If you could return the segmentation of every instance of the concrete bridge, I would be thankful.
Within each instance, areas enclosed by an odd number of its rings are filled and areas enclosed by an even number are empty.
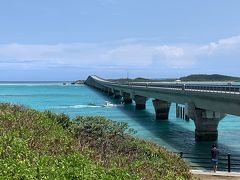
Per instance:
[[[167,120],[171,102],[174,102],[185,107],[185,112],[186,116],[193,120],[195,124],[195,139],[198,141],[203,141],[216,140],[218,137],[218,125],[220,121],[225,115],[225,114],[240,115],[240,86],[234,85],[230,83],[226,84],[186,83],[179,82],[163,83],[152,82],[120,83],[108,81],[96,76],[89,76],[85,83],[85,84],[109,94],[115,98],[121,98],[125,104],[133,103],[131,101],[135,101],[137,111],[138,110],[142,110],[146,108],[146,101],[151,98],[152,100],[156,115],[156,119]]]

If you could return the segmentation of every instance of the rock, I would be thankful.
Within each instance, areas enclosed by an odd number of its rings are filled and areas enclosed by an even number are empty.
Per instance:
[[[84,84],[85,81],[83,80],[78,80],[71,83],[72,84]]]

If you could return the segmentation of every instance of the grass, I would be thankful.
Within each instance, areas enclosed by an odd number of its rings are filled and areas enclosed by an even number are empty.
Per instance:
[[[155,144],[135,138],[132,135],[135,131],[129,128],[127,124],[112,121],[102,117],[85,117],[79,116],[72,120],[64,114],[56,114],[48,111],[44,112],[40,112],[20,106],[8,104],[0,104],[0,179],[180,179],[191,179],[193,178],[186,163],[176,155]]]

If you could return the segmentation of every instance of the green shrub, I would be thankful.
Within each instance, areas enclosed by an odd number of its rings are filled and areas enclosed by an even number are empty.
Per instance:
[[[121,123],[109,120],[103,117],[83,117],[79,116],[72,120],[64,114],[53,113],[48,111],[44,112],[40,112],[20,106],[9,104],[0,104],[0,179],[192,179],[192,175],[189,171],[189,167],[177,156],[167,151],[159,146],[133,137],[135,131],[129,128],[126,123]]]

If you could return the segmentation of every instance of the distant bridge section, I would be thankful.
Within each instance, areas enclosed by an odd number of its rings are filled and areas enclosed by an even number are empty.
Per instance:
[[[146,101],[151,98],[155,109],[156,119],[160,119],[164,120],[168,119],[168,115],[171,102],[178,104],[184,105],[186,116],[193,120],[195,124],[195,139],[199,141],[204,140],[216,140],[218,136],[218,130],[217,130],[219,122],[226,114],[230,114],[240,116],[240,86],[229,83],[212,83],[214,84],[206,83],[199,83],[167,82],[141,82],[121,83],[108,81],[96,76],[89,76],[85,83],[86,84],[102,91],[117,98],[121,98],[125,104],[133,103],[131,102],[135,100],[136,109],[141,110],[146,108]]]

